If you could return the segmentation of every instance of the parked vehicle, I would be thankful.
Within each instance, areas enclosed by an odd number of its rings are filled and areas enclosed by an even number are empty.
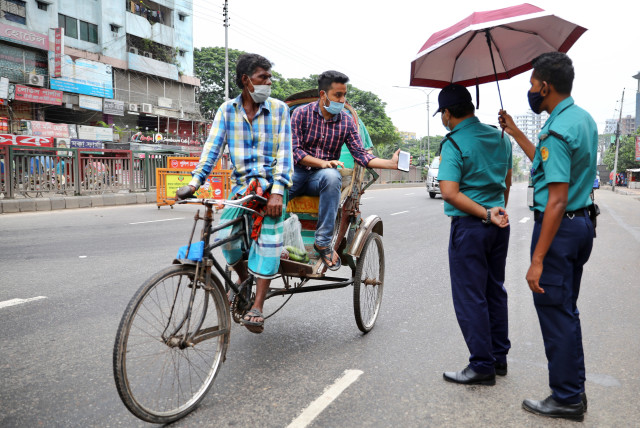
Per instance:
[[[430,198],[435,198],[436,194],[441,194],[437,177],[438,175],[438,171],[440,160],[440,156],[435,156],[429,168],[425,184],[427,191],[429,194]]]

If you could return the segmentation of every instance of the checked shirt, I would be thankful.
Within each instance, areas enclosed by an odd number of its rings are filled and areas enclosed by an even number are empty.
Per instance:
[[[232,181],[234,185],[232,193],[244,193],[252,179],[257,179],[264,190],[271,188],[271,193],[283,195],[285,189],[292,185],[293,165],[291,138],[291,127],[288,107],[281,101],[269,98],[261,104],[252,122],[249,121],[242,105],[242,95],[223,103],[217,111],[212,126],[211,131],[203,148],[199,164],[193,172],[190,184],[199,188],[205,181],[223,151],[225,144],[229,147],[230,160],[234,166]]]
[[[294,110],[291,120],[292,127],[293,157],[297,165],[305,156],[309,155],[322,160],[339,160],[342,145],[346,143],[349,150],[357,163],[365,167],[374,156],[367,153],[364,148],[354,121],[344,110],[338,115],[333,116],[331,120],[325,120],[320,111],[319,102],[314,102]]]

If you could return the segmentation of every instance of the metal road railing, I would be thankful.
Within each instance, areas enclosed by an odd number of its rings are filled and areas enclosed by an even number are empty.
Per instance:
[[[58,195],[86,195],[125,191],[133,192],[140,191],[149,191],[156,186],[156,168],[167,168],[167,156],[188,156],[181,152],[169,152],[165,153],[102,149],[53,148],[25,146],[1,146],[0,151],[0,198],[52,197]]]

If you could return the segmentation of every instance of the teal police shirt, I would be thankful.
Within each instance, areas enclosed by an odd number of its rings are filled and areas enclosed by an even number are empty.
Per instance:
[[[590,197],[596,173],[596,166],[598,137],[597,126],[591,115],[581,108],[575,105],[572,97],[568,97],[559,103],[554,109],[541,130],[532,167],[532,182],[534,189],[534,205],[530,208],[544,213],[548,198],[548,184],[557,182],[564,183],[569,183],[567,211],[574,211],[591,205],[592,201]]]
[[[441,152],[441,160],[438,173],[438,180],[458,182],[460,191],[472,200],[486,208],[499,206],[504,208],[504,193],[506,189],[505,180],[508,170],[512,169],[512,147],[508,136],[494,127],[481,123],[476,116],[461,121],[443,140]],[[445,214],[449,216],[467,216],[468,214],[445,202],[444,207]],[[451,142],[447,139],[453,139],[460,150]]]

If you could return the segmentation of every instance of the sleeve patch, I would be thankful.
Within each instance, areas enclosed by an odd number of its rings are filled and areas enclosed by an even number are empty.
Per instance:
[[[547,160],[549,157],[549,152],[547,148],[546,147],[542,147],[541,150],[541,156],[543,161],[547,161]]]

